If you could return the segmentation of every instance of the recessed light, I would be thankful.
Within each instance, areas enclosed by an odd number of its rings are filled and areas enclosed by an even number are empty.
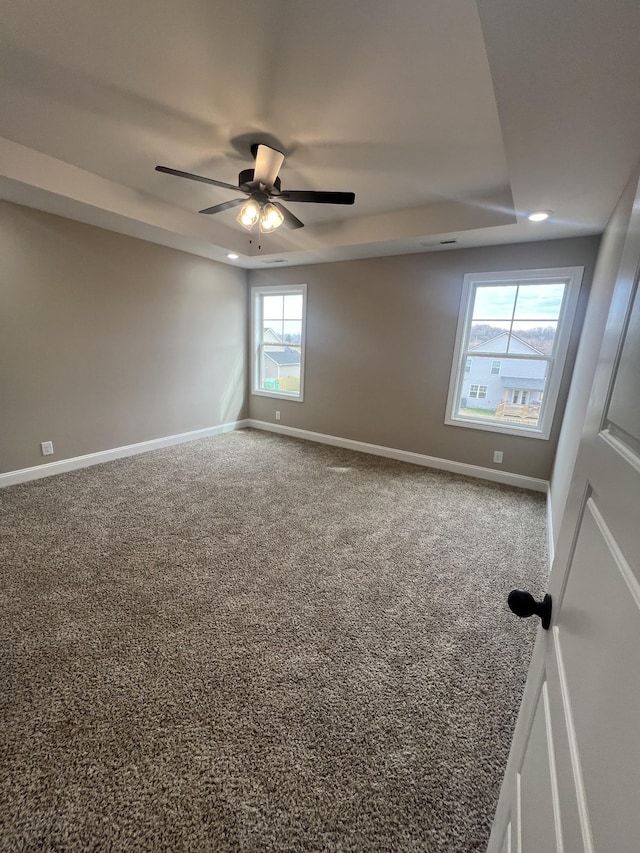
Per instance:
[[[540,222],[548,219],[552,212],[548,210],[539,210],[541,211],[536,211],[529,214],[528,217],[529,220],[535,222]]]
[[[227,258],[231,260],[237,260],[239,259],[239,255],[235,253],[227,253]]]

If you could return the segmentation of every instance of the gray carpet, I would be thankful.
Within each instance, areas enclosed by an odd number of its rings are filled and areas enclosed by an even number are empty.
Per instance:
[[[0,551],[3,585],[0,846],[9,851],[469,851],[485,849],[536,627],[509,614],[504,601],[512,585],[543,591],[546,568],[544,499],[540,495],[338,449],[246,430],[9,488],[0,492]]]

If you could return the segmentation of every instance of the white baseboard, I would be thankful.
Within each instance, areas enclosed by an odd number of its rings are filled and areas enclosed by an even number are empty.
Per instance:
[[[547,492],[548,482],[544,480],[507,472],[430,456],[363,442],[252,419],[247,419],[246,426],[302,439],[407,462],[422,466],[492,481],[540,492]]]
[[[548,481],[526,476],[392,448],[252,419],[238,421],[128,445],[0,474],[0,488],[49,476],[194,440],[249,427],[320,443],[398,460],[422,466],[492,481],[540,492],[548,492]],[[550,555],[552,560],[553,542],[551,527],[550,499],[548,494],[547,507]]]
[[[3,487],[38,479],[105,462],[199,439],[244,428],[250,424],[246,419],[216,426],[164,437],[75,457],[47,463],[41,465],[0,474],[0,487]]]

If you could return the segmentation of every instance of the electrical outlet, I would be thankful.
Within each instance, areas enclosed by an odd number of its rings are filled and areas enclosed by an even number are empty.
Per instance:
[[[275,415],[276,422],[277,421],[281,420],[280,419],[281,414],[279,410],[276,410]]]
[[[43,456],[52,455],[54,454],[53,441],[45,441],[41,443],[41,452]]]
[[[493,459],[494,463],[502,463],[503,459],[503,452],[498,450],[496,450],[493,455]]]

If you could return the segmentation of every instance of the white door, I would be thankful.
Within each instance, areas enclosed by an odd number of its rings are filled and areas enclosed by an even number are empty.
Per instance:
[[[553,604],[551,628],[539,631],[488,849],[489,853],[636,853],[640,850],[640,295],[637,283],[640,254],[640,196],[638,192],[623,253],[587,417],[549,583]]]

